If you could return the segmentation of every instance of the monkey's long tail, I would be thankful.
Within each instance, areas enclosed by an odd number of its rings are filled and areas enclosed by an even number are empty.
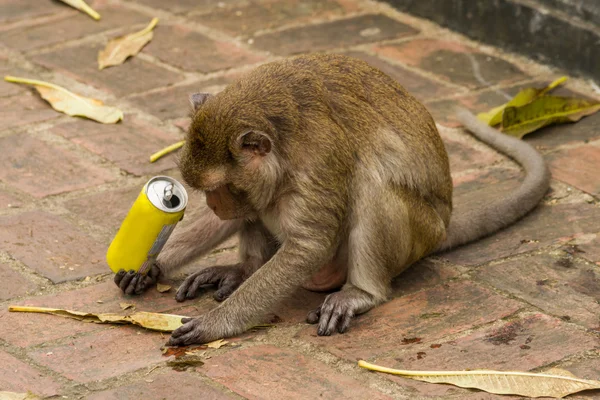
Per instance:
[[[526,174],[525,178],[518,189],[492,202],[476,208],[461,211],[457,214],[453,213],[447,232],[447,239],[439,245],[435,252],[442,251],[468,243],[491,234],[514,223],[534,208],[541,200],[549,188],[550,180],[550,173],[540,153],[527,143],[519,139],[503,134],[481,122],[470,112],[464,109],[458,109],[457,114],[459,120],[475,137],[502,153],[510,157],[523,167]]]

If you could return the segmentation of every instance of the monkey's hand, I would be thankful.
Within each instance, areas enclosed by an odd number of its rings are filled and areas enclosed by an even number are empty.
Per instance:
[[[307,321],[310,325],[318,323],[317,335],[322,336],[329,336],[335,332],[344,333],[348,330],[351,321],[354,316],[363,312],[371,308],[374,303],[370,295],[356,288],[349,288],[331,294],[326,297],[322,305],[308,314]]]
[[[242,325],[238,326],[230,320],[230,315],[219,306],[211,311],[196,318],[182,318],[183,325],[174,331],[166,345],[169,346],[185,346],[193,344],[203,344],[226,337],[230,337],[244,332]]]
[[[152,285],[156,283],[161,273],[161,271],[157,263],[154,263],[146,275],[139,274],[132,270],[128,271],[128,272],[122,269],[114,276],[114,281],[119,288],[127,295],[140,294]]]
[[[223,301],[228,297],[244,282],[245,278],[244,267],[240,264],[228,266],[215,266],[207,268],[188,276],[179,288],[175,298],[179,303],[187,299],[192,299],[198,296],[201,286],[206,285],[216,285],[217,289],[213,296],[216,301]]]

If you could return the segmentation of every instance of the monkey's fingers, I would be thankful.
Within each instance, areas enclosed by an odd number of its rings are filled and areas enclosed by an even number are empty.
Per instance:
[[[337,330],[340,334],[346,332],[354,315],[353,310],[343,301],[335,301],[334,298],[327,298],[321,307],[318,328],[316,333],[320,336],[329,336]]]
[[[196,343],[203,343],[202,334],[201,323],[199,319],[193,319],[186,323],[182,326],[174,331],[173,332],[167,344],[169,346],[177,346],[188,345]]]
[[[181,302],[187,299],[192,299],[197,297],[201,285],[205,284],[206,278],[208,274],[206,269],[199,272],[193,274],[187,277],[178,289],[175,297],[176,301]]]
[[[114,281],[117,286],[119,286],[121,281],[126,274],[127,273],[124,269],[120,269],[115,275],[114,277]]]
[[[143,278],[141,275],[134,272],[133,274],[133,278],[130,280],[129,284],[125,290],[125,294],[130,295],[137,294],[136,289],[138,282]]]
[[[122,278],[119,283],[119,287],[125,294],[131,282],[135,276],[135,272],[133,271],[127,271]]]
[[[310,324],[316,324],[319,320],[321,313],[321,306],[319,306],[319,307],[309,312],[308,316],[307,314],[306,322]]]
[[[244,281],[243,272],[241,269],[231,269],[230,272],[221,279],[218,286],[218,290],[215,292],[213,296],[215,300],[220,302],[223,301],[231,295]]]

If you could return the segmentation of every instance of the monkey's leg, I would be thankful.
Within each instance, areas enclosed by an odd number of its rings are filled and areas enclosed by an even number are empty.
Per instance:
[[[181,301],[198,297],[202,285],[216,285],[217,289],[213,296],[218,301],[223,301],[228,297],[250,276],[273,256],[277,249],[276,242],[260,221],[255,222],[245,222],[240,232],[240,263],[234,265],[209,267],[188,276],[179,288],[176,295],[176,301]]]
[[[343,333],[348,329],[351,320],[354,316],[365,312],[386,301],[392,278],[400,273],[411,263],[422,256],[442,239],[444,234],[444,226],[436,211],[416,196],[396,191],[391,187],[375,193],[368,203],[359,201],[348,239],[348,279],[341,291],[330,294],[319,308],[310,312],[307,317],[307,323],[318,323],[318,335],[330,335],[336,331]]]
[[[241,228],[243,221],[239,220],[232,220],[222,221],[204,204],[196,220],[187,226],[178,227],[161,252],[156,263],[145,276],[131,271],[120,270],[114,277],[115,282],[123,292],[129,295],[141,293],[157,281],[160,275],[182,266],[193,259],[209,251],[230,237]]]

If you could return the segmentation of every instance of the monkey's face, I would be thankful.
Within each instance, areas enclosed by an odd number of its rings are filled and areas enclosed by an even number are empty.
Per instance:
[[[222,219],[231,219],[252,217],[265,205],[266,183],[270,168],[266,165],[273,156],[272,151],[273,143],[269,134],[255,128],[251,128],[249,123],[221,110],[218,101],[213,104],[210,100],[195,112],[179,162],[179,166],[184,180],[192,187],[206,192],[207,205]]]

